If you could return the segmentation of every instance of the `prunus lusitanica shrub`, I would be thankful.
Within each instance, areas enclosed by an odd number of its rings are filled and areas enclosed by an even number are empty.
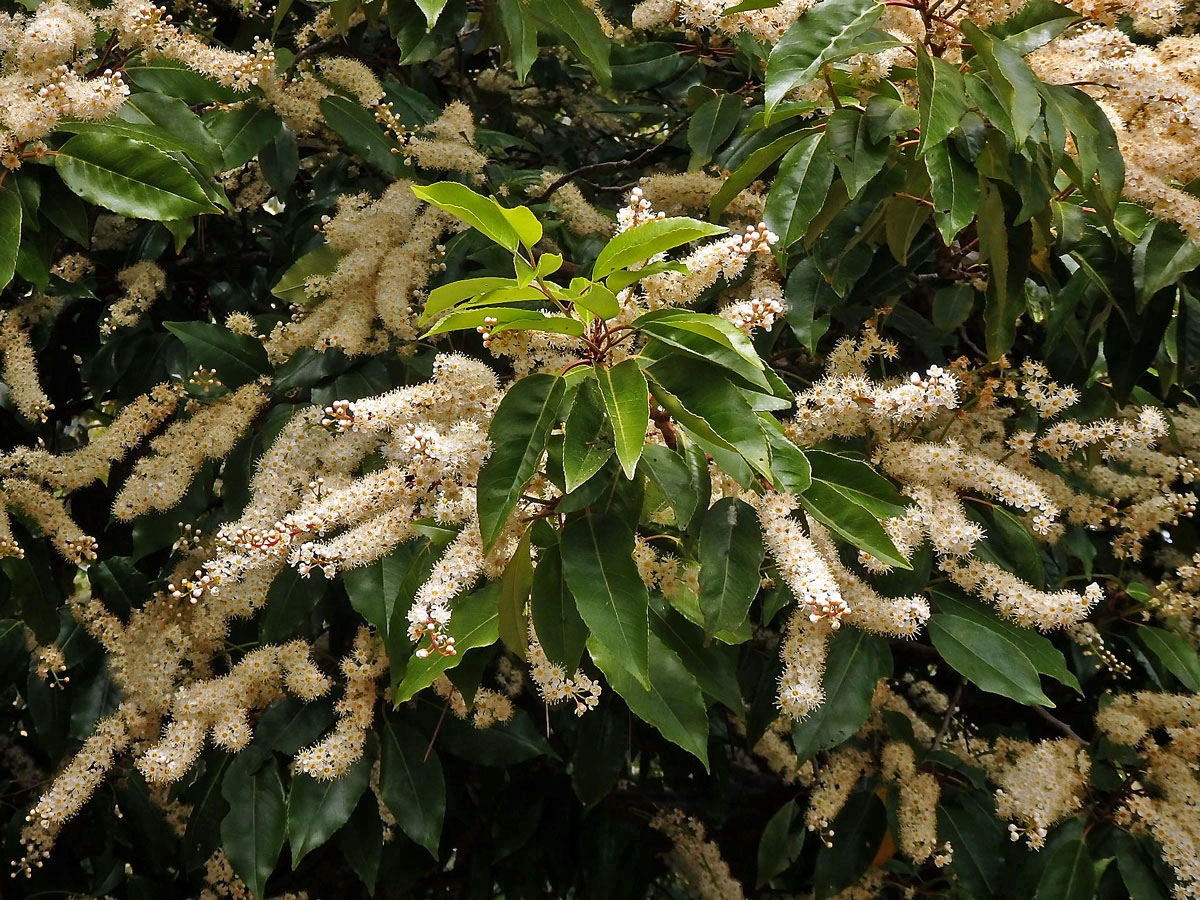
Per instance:
[[[153,5],[145,0],[22,0],[0,15],[0,791],[12,897],[215,898],[909,898],[1200,898],[1200,561],[1192,486],[1200,465],[1200,7],[1171,0],[888,0],[285,0]]]

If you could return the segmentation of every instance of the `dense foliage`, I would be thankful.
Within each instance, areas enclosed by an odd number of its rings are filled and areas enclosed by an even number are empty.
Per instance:
[[[0,683],[0,779],[12,896],[565,898],[916,897],[1160,898],[1200,896],[1200,557],[1190,484],[1200,471],[1200,10],[1171,0],[888,0],[494,0],[280,0],[279,5],[26,0],[0,16]]]

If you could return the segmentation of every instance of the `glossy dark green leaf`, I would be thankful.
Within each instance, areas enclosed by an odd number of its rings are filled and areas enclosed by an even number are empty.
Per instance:
[[[772,184],[763,215],[768,226],[780,236],[780,247],[787,248],[802,238],[824,203],[834,172],[834,161],[825,134],[819,133],[806,136],[788,151],[781,161],[778,174]]]
[[[827,62],[850,55],[855,44],[879,18],[883,10],[872,0],[824,0],[803,13],[786,31],[772,50],[767,62],[765,99],[768,108],[776,107],[790,91],[813,80]]]
[[[593,637],[588,640],[589,652],[615,692],[621,696],[635,715],[654,727],[668,740],[694,755],[708,768],[708,717],[700,685],[688,671],[678,656],[655,635],[651,634],[648,676],[645,683],[633,676],[615,649]]]
[[[379,780],[380,795],[403,832],[437,859],[446,807],[445,782],[441,763],[436,751],[430,749],[428,740],[409,723],[388,715],[384,720],[380,737],[382,747]]]
[[[910,565],[894,544],[874,514],[825,482],[815,480],[800,498],[806,512],[856,547],[869,553],[877,559],[901,569],[909,569]]]
[[[508,58],[512,65],[518,81],[523,84],[537,56],[537,29],[532,17],[526,14],[521,0],[497,0],[497,11],[508,42]]]
[[[5,186],[0,186],[0,289],[7,286],[12,279],[15,272],[17,256],[21,238],[22,207],[20,199],[14,191]]]
[[[1134,285],[1138,292],[1139,309],[1144,308],[1154,294],[1177,281],[1186,274],[1200,268],[1200,245],[1193,241],[1174,223],[1156,220],[1151,222],[1145,229],[1133,253],[1133,271]]]
[[[808,450],[805,455],[810,466],[813,479],[822,482],[882,519],[904,515],[908,502],[891,481],[880,474],[864,461],[821,450]]]
[[[735,649],[720,643],[706,640],[703,630],[690,622],[681,614],[669,609],[665,615],[656,614],[651,619],[651,630],[663,643],[676,653],[685,667],[694,677],[704,693],[725,705],[731,712],[740,717],[745,707],[738,683],[736,671],[737,653]]]
[[[1007,834],[998,819],[990,797],[985,792],[944,794],[938,809],[938,835],[951,842],[955,852],[949,868],[973,897],[994,898],[1006,896],[1005,856],[1004,849],[1007,845]]]
[[[916,46],[917,60],[917,77],[919,93],[919,115],[920,141],[917,152],[918,156],[923,156],[932,149],[941,145],[956,127],[967,109],[966,91],[962,76],[957,67],[938,57],[930,56],[922,44]]]
[[[322,114],[331,129],[344,140],[347,146],[374,167],[387,174],[397,177],[405,171],[402,156],[391,152],[395,144],[376,122],[373,115],[354,101],[335,95],[329,95],[321,100],[320,105]]]
[[[433,652],[423,659],[413,657],[405,668],[402,680],[394,687],[393,702],[398,705],[412,698],[416,693],[432,684],[440,675],[457,665],[468,651],[474,648],[494,644],[498,639],[498,611],[499,585],[493,582],[451,602],[452,617],[448,632],[455,638],[456,655],[446,656]]]
[[[563,665],[568,672],[575,672],[587,640],[588,630],[576,607],[576,602],[569,589],[564,575],[559,547],[554,545],[541,552],[534,572],[531,590],[531,612],[535,629],[540,643],[548,658]]]
[[[126,66],[122,71],[134,85],[145,91],[157,92],[189,103],[204,104],[216,102],[229,103],[246,98],[246,94],[241,94],[178,62],[160,56],[150,60],[143,60],[137,64]]]
[[[627,478],[632,479],[646,439],[646,432],[649,420],[649,397],[646,379],[637,361],[633,359],[627,359],[611,368],[597,367],[595,371],[596,383],[614,435],[616,455]]]
[[[920,120],[917,110],[898,99],[882,95],[876,95],[871,98],[866,107],[865,116],[868,140],[878,143],[894,135],[905,134],[918,126]]]
[[[814,130],[804,129],[783,136],[756,150],[733,171],[710,201],[709,208],[709,218],[716,218],[740,192],[748,186],[799,141],[818,133]]]
[[[341,778],[328,781],[321,781],[299,772],[293,776],[288,797],[288,839],[291,849],[293,870],[308,853],[326,843],[340,827],[346,824],[367,787],[372,764],[370,760],[364,758],[353,764]]]
[[[486,547],[490,548],[502,531],[526,484],[534,473],[544,451],[549,431],[555,423],[564,388],[563,379],[545,374],[538,374],[519,379],[507,392],[493,416],[489,429],[489,439],[494,450],[480,472],[478,482],[478,507],[481,533]]]
[[[934,646],[949,665],[982,690],[1008,697],[1022,704],[1051,706],[1055,705],[1042,693],[1037,670],[1017,645],[1006,636],[1003,630],[979,619],[969,619],[941,612],[931,617],[927,624],[928,633]]]
[[[733,133],[745,105],[740,96],[729,93],[719,93],[698,107],[688,123],[687,138],[692,152],[689,168],[694,169],[705,165],[711,160],[714,153]]]
[[[613,443],[606,423],[604,407],[596,383],[590,379],[580,384],[564,426],[563,465],[566,492],[572,493],[598,472],[613,454]]]
[[[703,503],[699,486],[694,482],[693,475],[682,455],[662,446],[651,444],[645,447],[639,466],[657,486],[674,510],[677,524],[682,528],[686,528]]]
[[[1005,45],[1017,54],[1023,56],[1041,47],[1059,35],[1068,27],[1082,19],[1079,14],[1050,0],[1030,0],[1012,16],[988,27],[987,32],[1002,39]]]
[[[210,201],[203,188],[181,163],[149,144],[115,133],[84,133],[70,138],[57,152],[55,163],[61,177],[71,190],[84,199],[124,216],[163,221],[219,211]]]
[[[841,743],[857,731],[870,714],[870,702],[878,679],[889,676],[892,670],[892,656],[886,640],[849,626],[837,630],[830,638],[825,673],[821,683],[826,700],[807,717],[792,726],[792,739],[799,760],[803,762],[812,758],[818,752]]]
[[[528,643],[526,605],[529,598],[534,572],[530,546],[530,530],[526,529],[506,567],[500,581],[497,624],[499,636],[511,653],[524,660]]]
[[[221,844],[233,868],[245,883],[255,898],[266,898],[265,885],[275,866],[283,846],[287,827],[287,810],[283,785],[276,763],[271,758],[256,771],[250,771],[250,758],[248,753],[246,758],[236,760],[226,771],[222,784],[222,795],[230,807],[221,822]]]
[[[1037,900],[1092,900],[1096,890],[1096,875],[1092,859],[1083,840],[1079,839],[1066,842],[1051,850],[1041,877],[1038,883],[1036,896]]]
[[[212,110],[204,116],[204,124],[210,135],[221,147],[224,170],[234,169],[253,159],[268,143],[272,142],[283,128],[283,124],[279,117],[268,108],[256,103],[248,103],[230,110]]]
[[[787,870],[798,857],[803,847],[806,828],[792,828],[799,810],[794,800],[788,800],[768,821],[758,844],[756,887],[760,889],[767,885],[773,878]]]
[[[1041,98],[1038,86],[1038,80],[1020,54],[1007,45],[1003,40],[996,40],[969,20],[963,20],[961,28],[991,76],[999,97],[1008,113],[1013,130],[1010,136],[1018,147],[1024,145],[1041,113]]]
[[[180,99],[160,93],[145,92],[131,95],[117,112],[117,118],[128,125],[131,131],[120,131],[136,139],[144,141],[165,150],[183,152],[199,165],[211,172],[220,170],[222,159],[221,147],[208,132],[200,118]],[[117,128],[119,123],[108,119],[103,126]]]
[[[827,121],[825,143],[846,187],[848,196],[852,199],[880,172],[888,158],[889,142],[871,136],[870,121],[864,113],[856,109],[844,108],[834,112]]]
[[[943,141],[929,148],[925,155],[925,163],[930,181],[936,223],[944,241],[949,244],[958,233],[972,221],[979,206],[980,194],[979,179],[975,169],[962,159],[952,143]]]
[[[1137,629],[1136,636],[1152,655],[1186,687],[1191,691],[1200,691],[1200,657],[1187,641],[1174,632],[1149,626],[1144,626]]]
[[[270,372],[270,365],[261,342],[247,335],[237,334],[219,325],[197,321],[164,322],[165,327],[180,339],[196,362],[216,371],[222,382],[229,387],[234,388],[248,383]]]
[[[609,57],[612,43],[604,33],[595,14],[579,0],[531,0],[527,8],[548,26],[563,36],[573,51],[581,58],[601,85],[607,87],[611,80]]]
[[[736,627],[746,616],[750,604],[759,591],[760,568],[764,555],[760,526],[754,509],[742,501],[724,497],[708,509],[701,525],[697,554],[701,566],[699,580],[699,601],[708,631],[713,632]]]
[[[648,683],[649,673],[648,646],[648,593],[632,558],[635,536],[627,523],[610,514],[581,516],[568,523],[562,533],[561,550],[564,576],[580,615],[595,639],[609,649],[616,661],[644,685]]]

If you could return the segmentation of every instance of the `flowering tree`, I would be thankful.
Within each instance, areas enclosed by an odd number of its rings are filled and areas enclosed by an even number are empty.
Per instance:
[[[0,590],[1,782],[14,896],[568,898],[1200,898],[1200,557],[1190,485],[1200,471],[1200,10],[1174,1],[806,0],[415,0],[153,5],[145,0],[25,0],[0,18]]]

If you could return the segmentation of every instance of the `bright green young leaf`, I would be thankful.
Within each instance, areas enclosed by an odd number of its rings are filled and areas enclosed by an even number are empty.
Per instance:
[[[699,603],[709,633],[737,627],[744,618],[759,589],[760,569],[764,555],[760,526],[755,510],[744,502],[733,498],[723,498],[706,511],[701,526],[697,553],[701,566],[699,580]]]
[[[919,95],[918,111],[919,115],[920,139],[916,155],[922,156],[942,144],[958,124],[967,109],[966,93],[963,79],[957,67],[938,57],[931,57],[921,44],[917,44],[917,76]]]
[[[754,388],[768,392],[772,390],[764,365],[745,334],[721,317],[678,310],[655,310],[640,317],[632,323],[636,329],[698,360],[719,365],[735,373]]]
[[[522,0],[498,0],[497,7],[501,23],[507,38],[508,58],[512,65],[518,81],[523,84],[537,56],[537,29],[532,17],[526,14]]]
[[[427,740],[408,723],[386,715],[382,727],[379,793],[407,837],[427,850],[437,860],[446,806],[445,783],[440,759]]]
[[[808,457],[787,438],[782,428],[772,416],[765,414],[760,416],[764,424],[764,429],[770,449],[772,473],[775,475],[783,489],[790,493],[801,494],[808,490],[812,482],[812,467]]]
[[[708,717],[700,685],[687,670],[680,658],[655,635],[648,636],[650,649],[648,675],[644,682],[631,675],[618,650],[594,636],[588,640],[588,648],[593,660],[603,673],[615,692],[621,696],[634,714],[657,729],[668,740],[694,755],[708,768]]]
[[[498,640],[498,618],[499,584],[492,582],[451,602],[452,617],[448,632],[455,638],[456,655],[446,657],[433,651],[426,659],[412,658],[405,669],[403,678],[394,690],[393,701],[396,706],[412,698],[416,693],[432,684],[441,674],[458,665],[469,650],[493,644]]]
[[[581,515],[569,523],[562,532],[561,549],[564,576],[580,615],[595,639],[616,654],[620,664],[645,686],[649,677],[648,644],[648,594],[633,560],[634,536],[628,524],[611,514]]]
[[[562,559],[558,545],[554,545],[541,553],[533,577],[531,591],[531,612],[535,630],[542,648],[549,659],[562,665],[568,673],[573,673],[577,667],[588,636],[588,629],[580,615],[563,573]]]
[[[22,207],[19,196],[10,188],[0,185],[0,289],[6,287],[14,275],[17,256],[21,238]]]
[[[164,322],[165,327],[180,339],[197,362],[216,371],[224,384],[231,388],[239,387],[272,371],[261,342],[249,336],[237,334],[220,325],[196,321]]]
[[[824,204],[834,172],[834,162],[825,133],[807,135],[787,152],[780,164],[779,172],[772,184],[763,215],[766,224],[781,237],[779,246],[786,249],[803,237],[813,219]]]
[[[791,90],[814,79],[826,63],[853,53],[854,45],[882,14],[882,7],[874,0],[824,0],[806,11],[790,26],[772,50],[767,62],[765,99],[768,109],[774,109]]]
[[[632,479],[644,445],[649,418],[649,397],[646,379],[637,361],[633,359],[627,359],[610,369],[597,367],[595,371],[596,383],[614,435],[616,453],[627,478]]]
[[[342,255],[341,251],[328,244],[323,244],[299,258],[286,270],[281,278],[271,290],[271,294],[288,303],[300,305],[311,302],[305,290],[305,283],[310,276],[330,274],[335,268]]]
[[[594,283],[585,292],[575,298],[574,303],[577,308],[585,310],[603,320],[609,319],[618,315],[621,308],[615,293],[604,284]]]
[[[293,775],[288,800],[288,839],[291,849],[293,870],[309,852],[325,844],[349,819],[368,785],[372,763],[364,757],[350,767],[346,773],[337,779],[322,781],[301,773]]]
[[[428,28],[431,29],[437,24],[438,19],[449,0],[415,0],[418,6],[424,14],[426,18]]]
[[[635,226],[615,236],[600,252],[593,267],[592,278],[598,281],[619,270],[625,269],[658,254],[702,238],[724,233],[725,228],[685,217],[653,219]]]
[[[203,188],[181,163],[151,145],[114,133],[84,133],[70,138],[57,152],[55,163],[63,180],[72,191],[84,199],[124,216],[162,221],[180,219],[199,214],[220,212],[209,199]]]
[[[1026,705],[1054,706],[1041,690],[1037,669],[1018,647],[1002,631],[982,621],[943,613],[932,616],[927,625],[929,635],[935,647],[948,664],[982,690],[1002,695]]]
[[[424,186],[413,185],[412,189],[418,198],[463,220],[489,238],[511,252],[516,253],[521,240],[517,230],[498,204],[490,198],[484,197],[455,182],[444,181]]]
[[[917,110],[897,99],[881,95],[875,95],[868,102],[864,117],[866,121],[868,141],[875,143],[881,142],[894,135],[905,134],[919,125],[919,115]]]
[[[220,825],[221,843],[231,864],[255,898],[266,898],[265,885],[275,866],[283,846],[287,825],[287,810],[283,786],[277,765],[271,757],[256,771],[250,770],[256,757],[248,753],[246,757],[235,760],[226,771],[221,790],[229,808]]]
[[[490,548],[500,534],[524,487],[534,473],[545,448],[550,429],[554,425],[564,389],[563,379],[545,374],[538,374],[517,380],[505,395],[494,415],[488,431],[493,450],[491,455],[480,472],[478,482],[478,507],[481,532],[486,547]]]
[[[435,288],[429,293],[419,322],[423,325],[431,318],[463,301],[482,296],[499,289],[518,286],[516,279],[492,276],[486,276],[455,281]]]
[[[1149,626],[1142,626],[1136,631],[1136,635],[1143,646],[1190,691],[1200,691],[1200,658],[1188,642],[1173,632]]]

